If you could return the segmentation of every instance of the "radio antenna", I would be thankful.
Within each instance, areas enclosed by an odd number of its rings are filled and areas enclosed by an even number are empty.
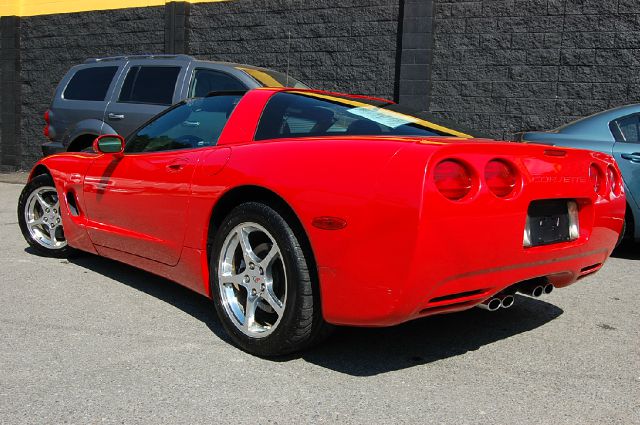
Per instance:
[[[291,32],[289,29],[288,34],[288,38],[287,57],[286,78],[286,82],[285,86],[289,88],[289,69],[290,59],[291,39]]]

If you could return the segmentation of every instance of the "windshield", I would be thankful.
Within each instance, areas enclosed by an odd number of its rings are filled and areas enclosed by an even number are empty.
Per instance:
[[[331,94],[297,91],[287,91],[275,94],[266,105],[259,123],[255,138],[257,140],[296,137],[383,135],[390,136],[441,136],[469,138],[470,134],[449,128],[435,122],[429,121],[400,111],[398,105],[388,101],[358,97],[349,97]]]

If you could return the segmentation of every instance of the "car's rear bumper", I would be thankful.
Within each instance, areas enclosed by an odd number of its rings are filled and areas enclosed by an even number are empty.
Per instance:
[[[435,257],[424,252],[415,256],[426,260],[416,262],[404,279],[399,272],[394,280],[393,266],[387,269],[381,268],[381,272],[390,275],[387,286],[367,282],[342,282],[337,271],[320,268],[320,277],[322,284],[342,290],[323,298],[323,310],[326,320],[335,324],[366,326],[387,326],[430,315],[460,311],[471,308],[498,293],[515,291],[519,284],[532,279],[541,278],[559,288],[567,286],[600,269],[615,246],[618,233],[612,228],[600,228],[591,233],[592,241],[569,242],[535,248],[523,255],[514,255],[505,247],[495,244],[488,240],[462,252],[454,250],[446,251]],[[488,251],[501,253],[502,261],[491,261],[486,255]],[[484,262],[477,260],[487,258]]]

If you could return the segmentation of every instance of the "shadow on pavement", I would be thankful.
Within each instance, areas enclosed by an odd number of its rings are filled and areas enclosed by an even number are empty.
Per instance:
[[[516,296],[516,305],[508,310],[490,312],[474,308],[463,312],[424,318],[389,328],[340,328],[325,344],[301,355],[306,361],[340,372],[355,376],[369,376],[407,368],[461,355],[497,341],[538,328],[553,320],[562,314],[563,310],[549,303],[523,296]]]
[[[640,260],[640,243],[636,243],[625,241],[617,248],[612,252],[612,257],[616,258],[632,260]]]
[[[275,359],[275,361],[285,361],[298,358],[329,369],[354,376],[369,376],[412,367],[463,354],[500,340],[538,328],[560,316],[564,310],[543,301],[519,295],[513,308],[491,313],[477,308],[454,314],[429,317],[389,328],[361,328],[339,327],[333,335],[322,344],[298,355]],[[68,260],[72,263],[108,277],[170,304],[204,323],[220,338],[231,343],[218,319],[211,301],[173,282],[133,267],[108,259],[88,254]]]
[[[207,298],[192,291],[176,283],[134,267],[112,260],[90,254],[80,254],[79,256],[68,259],[69,262],[110,278],[165,302],[179,309],[204,323],[222,340],[231,343],[217,317],[213,303]]]

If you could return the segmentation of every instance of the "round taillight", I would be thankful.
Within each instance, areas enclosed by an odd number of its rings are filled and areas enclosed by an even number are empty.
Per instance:
[[[594,164],[591,164],[589,171],[589,176],[594,188],[595,193],[601,193],[602,186],[603,182],[603,178],[602,173],[599,167]]]
[[[501,160],[492,160],[485,166],[485,181],[492,193],[501,198],[507,197],[515,192],[518,177],[517,173],[513,166],[506,162]]]
[[[46,123],[49,124],[50,122],[50,112],[49,110],[45,110],[47,111],[45,112],[43,117]]]
[[[612,193],[617,196],[620,195],[621,191],[621,186],[619,178],[617,173],[612,166],[608,166],[607,171],[607,177],[610,187]]]
[[[463,164],[454,160],[444,160],[435,167],[434,174],[434,178],[435,184],[439,191],[447,198],[451,200],[460,200],[470,193],[472,186],[473,179],[470,170]]]

